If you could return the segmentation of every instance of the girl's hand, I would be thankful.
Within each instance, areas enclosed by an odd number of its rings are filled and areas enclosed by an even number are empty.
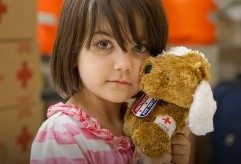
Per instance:
[[[190,129],[186,126],[184,126],[181,130],[176,132],[172,137],[171,143],[172,153],[172,158],[171,163],[180,164],[187,164],[189,163],[190,149],[191,145],[188,139],[188,136],[190,132]]]

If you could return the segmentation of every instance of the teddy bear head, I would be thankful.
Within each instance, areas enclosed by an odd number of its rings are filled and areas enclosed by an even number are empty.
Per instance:
[[[156,57],[150,57],[146,59],[143,65],[141,72],[141,76],[140,89],[144,92],[150,97],[180,106],[181,107],[189,108],[193,100],[193,96],[198,86],[202,80],[209,81],[211,77],[210,70],[210,66],[204,55],[197,51],[186,51],[176,53],[172,51],[168,52],[164,52]]]

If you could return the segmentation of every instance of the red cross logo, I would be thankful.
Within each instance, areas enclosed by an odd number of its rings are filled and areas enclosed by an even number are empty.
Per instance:
[[[30,45],[26,43],[23,43],[19,45],[18,48],[18,52],[21,54],[27,53],[31,53],[32,51],[32,49]]]
[[[23,126],[21,132],[20,136],[18,137],[17,138],[17,144],[20,145],[21,149],[24,151],[26,151],[28,147],[29,143],[33,142],[32,141],[32,136],[29,132],[27,127],[25,126]]]
[[[169,117],[165,117],[161,119],[164,121],[164,124],[168,124],[167,123],[171,124],[170,119]]]
[[[21,81],[22,87],[22,88],[26,88],[27,87],[27,83],[30,78],[32,77],[32,73],[31,71],[28,67],[27,63],[25,62],[23,62],[21,68],[22,69],[17,72],[17,79]]]
[[[0,1],[0,23],[1,21],[1,16],[7,12],[7,8],[6,7],[1,1],[1,0]]]

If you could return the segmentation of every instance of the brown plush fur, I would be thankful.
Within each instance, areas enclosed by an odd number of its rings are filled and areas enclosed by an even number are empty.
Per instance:
[[[135,116],[132,112],[132,106],[128,108],[126,114],[125,113],[124,131],[133,141],[134,145],[140,149],[144,154],[151,157],[155,157],[167,152],[171,151],[170,141],[171,139],[164,130],[157,125],[154,121],[158,115],[167,115],[172,117],[176,123],[176,131],[180,129],[186,122],[190,106],[193,100],[193,96],[197,87],[202,79],[210,80],[210,67],[208,61],[201,56],[200,56],[198,51],[192,51],[184,56],[177,56],[170,54],[165,54],[159,57],[150,57],[144,62],[140,76],[141,78],[140,89],[150,97],[158,99],[158,103],[147,117],[142,118]],[[149,71],[144,71],[148,68],[149,66]]]

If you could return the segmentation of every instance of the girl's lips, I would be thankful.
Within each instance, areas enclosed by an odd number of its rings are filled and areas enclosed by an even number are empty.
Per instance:
[[[131,83],[125,80],[109,80],[108,82],[116,83],[121,84],[131,85]]]

